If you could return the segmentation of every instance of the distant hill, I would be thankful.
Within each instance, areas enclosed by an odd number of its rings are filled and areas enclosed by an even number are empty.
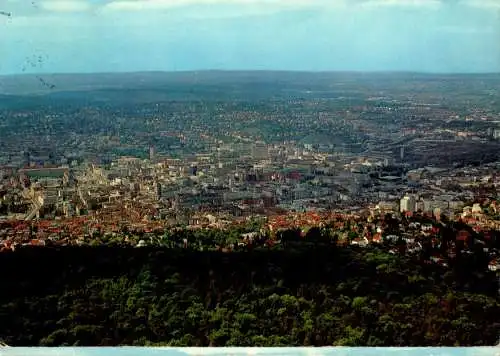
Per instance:
[[[277,72],[236,72],[214,71],[201,71],[199,72],[154,72],[120,73],[78,74],[51,74],[0,76],[0,94],[23,94],[44,94],[56,91],[90,91],[108,89],[149,89],[183,85],[193,86],[202,84],[221,85],[262,83],[269,84],[281,81],[294,82],[310,79],[321,78],[316,74]],[[48,86],[55,86],[51,90]]]

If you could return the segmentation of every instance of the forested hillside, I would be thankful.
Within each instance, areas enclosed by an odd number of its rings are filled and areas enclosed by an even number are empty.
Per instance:
[[[0,294],[0,339],[10,345],[145,345],[212,346],[387,345],[491,345],[497,342],[500,310],[499,301],[495,295],[495,275],[488,275],[482,280],[491,282],[491,292],[458,291],[453,289],[455,275],[435,266],[422,266],[376,249],[356,249],[324,246],[290,250],[275,250],[225,253],[153,248],[68,247],[62,248],[25,248],[1,255],[2,286]]]

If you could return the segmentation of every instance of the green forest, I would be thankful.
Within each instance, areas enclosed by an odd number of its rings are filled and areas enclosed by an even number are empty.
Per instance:
[[[369,248],[305,245],[278,249],[271,248],[229,253],[160,247],[130,248],[97,247],[21,248],[12,253],[0,253],[0,268],[2,272],[2,286],[0,290],[0,340],[12,346],[113,346],[117,345],[208,346],[465,346],[495,345],[498,338],[500,308],[495,275],[486,271],[477,284],[477,276],[467,281],[467,272],[418,263],[373,247]]]

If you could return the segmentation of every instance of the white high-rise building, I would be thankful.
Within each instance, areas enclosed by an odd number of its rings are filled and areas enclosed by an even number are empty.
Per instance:
[[[149,149],[149,158],[151,161],[155,159],[155,148],[154,146],[150,146]]]
[[[400,200],[400,211],[401,213],[408,212],[415,212],[416,210],[416,201],[414,197],[413,196],[409,196],[407,195]]]

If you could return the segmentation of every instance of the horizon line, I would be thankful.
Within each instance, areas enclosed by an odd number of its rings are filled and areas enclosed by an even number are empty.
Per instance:
[[[131,74],[177,74],[200,73],[218,72],[231,73],[269,73],[273,72],[278,73],[290,73],[313,74],[406,74],[429,75],[500,75],[500,71],[486,72],[454,72],[401,70],[315,70],[271,69],[193,69],[191,70],[145,70],[123,71],[72,72],[53,72],[13,73],[0,73],[0,77],[33,76],[38,76],[79,75],[108,75]]]

